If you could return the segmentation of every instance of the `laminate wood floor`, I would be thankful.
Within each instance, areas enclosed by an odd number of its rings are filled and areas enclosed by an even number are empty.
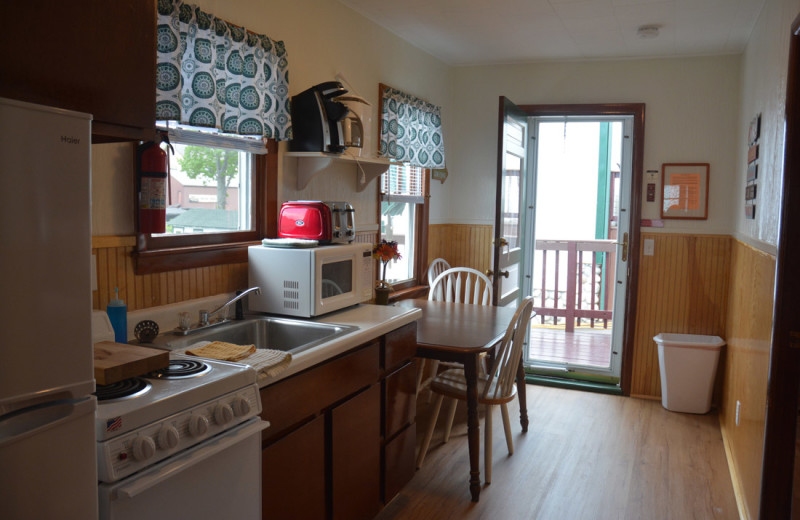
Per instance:
[[[401,493],[382,511],[377,520],[513,519],[572,520],[739,519],[716,413],[694,415],[669,412],[656,401],[529,385],[527,390],[530,424],[528,433],[521,434],[517,401],[510,407],[515,454],[508,457],[499,410],[494,411],[493,483],[483,486],[479,503],[470,503],[464,404],[459,404],[452,436],[447,444],[442,443],[442,415],[423,466]],[[418,406],[418,444],[428,423],[431,405],[420,398]]]

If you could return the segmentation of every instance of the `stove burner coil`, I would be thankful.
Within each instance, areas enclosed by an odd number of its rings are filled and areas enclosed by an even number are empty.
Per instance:
[[[119,382],[106,385],[97,385],[94,394],[97,398],[98,402],[115,399],[132,398],[147,392],[150,388],[151,384],[143,379],[139,378],[130,378]]]
[[[151,372],[145,376],[149,378],[162,379],[176,379],[192,377],[202,374],[210,370],[210,366],[203,362],[189,359],[179,359],[175,360],[170,360],[168,367]]]

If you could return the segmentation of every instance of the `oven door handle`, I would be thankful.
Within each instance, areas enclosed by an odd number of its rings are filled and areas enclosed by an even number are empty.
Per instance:
[[[229,431],[220,438],[206,441],[208,444],[164,467],[153,474],[134,479],[134,481],[118,488],[116,493],[119,498],[133,498],[157,484],[189,468],[210,457],[219,453],[243,440],[251,435],[255,434],[269,427],[270,423],[261,419],[234,432]]]

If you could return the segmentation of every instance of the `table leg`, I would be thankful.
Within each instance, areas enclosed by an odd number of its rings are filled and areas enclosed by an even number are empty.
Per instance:
[[[467,414],[468,440],[470,467],[470,490],[472,502],[478,502],[480,494],[480,435],[478,413],[477,381],[479,356],[468,356],[464,363],[467,399]]]
[[[526,388],[525,373],[523,363],[523,358],[518,365],[516,378],[517,388],[520,410],[520,421],[523,433],[527,432],[529,423],[527,412],[526,399]]]

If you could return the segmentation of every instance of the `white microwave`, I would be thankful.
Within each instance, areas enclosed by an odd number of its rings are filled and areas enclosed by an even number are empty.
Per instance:
[[[318,316],[372,299],[374,280],[373,270],[374,262],[371,255],[371,244],[352,243],[308,248],[289,248],[258,245],[248,247],[249,277],[249,287],[261,287],[261,295],[251,294],[248,301],[249,310],[277,314],[302,317]]]

